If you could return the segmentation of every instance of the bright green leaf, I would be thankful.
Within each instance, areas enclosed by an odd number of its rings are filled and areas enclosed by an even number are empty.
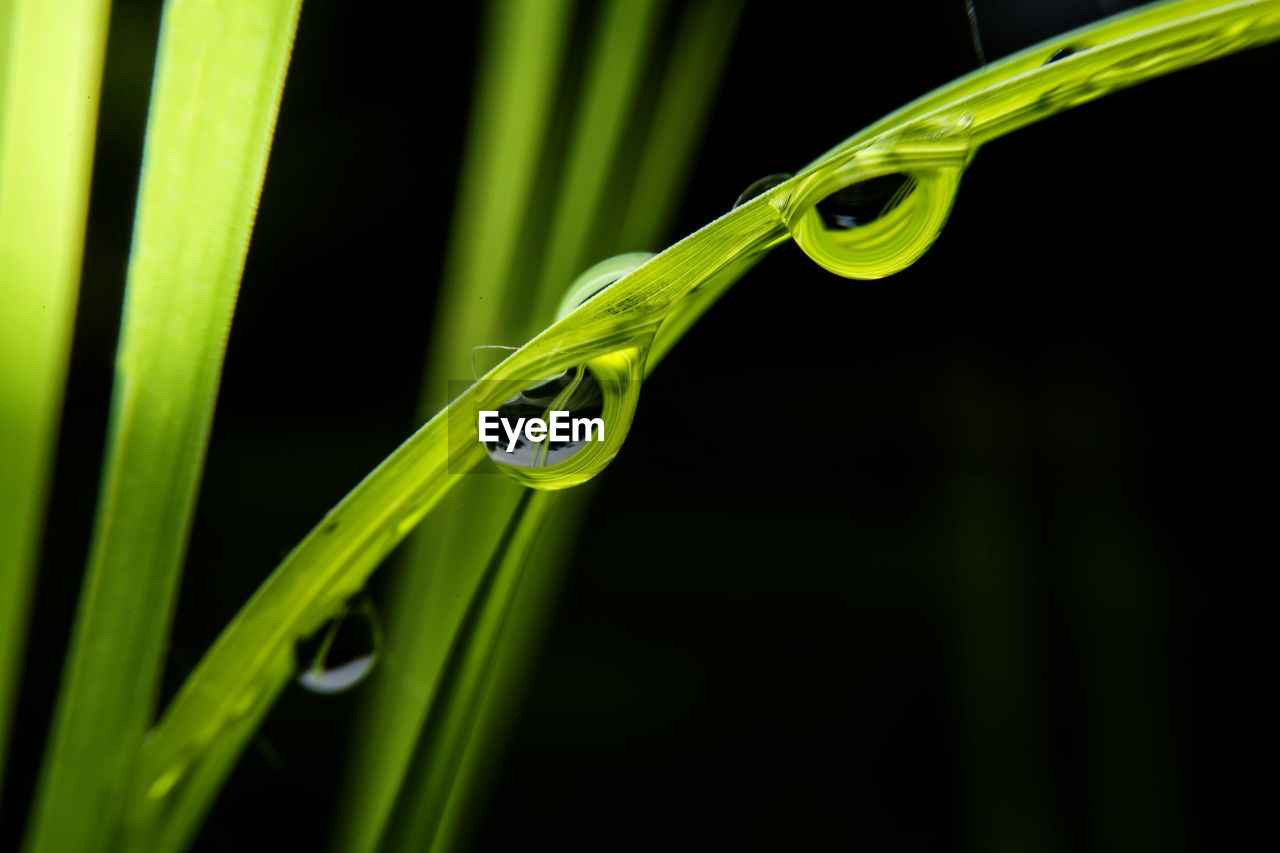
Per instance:
[[[265,167],[301,0],[170,0],[164,11],[148,127],[111,411],[111,425],[95,534],[48,750],[27,841],[34,851],[102,850],[115,838],[144,733],[152,718],[177,584],[190,528],[229,327]]]

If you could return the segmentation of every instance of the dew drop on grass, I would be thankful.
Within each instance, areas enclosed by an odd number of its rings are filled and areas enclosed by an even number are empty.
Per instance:
[[[937,238],[951,210],[963,168],[965,148],[957,147],[954,155],[956,163],[868,177],[840,187],[815,200],[800,197],[784,215],[788,229],[799,247],[821,267],[847,278],[876,279],[891,275],[913,264]]]
[[[740,206],[793,177],[791,173],[774,173],[758,179],[748,186],[739,196],[733,204],[734,208]]]
[[[586,358],[584,362],[557,375],[528,382],[522,391],[509,398],[498,409],[497,441],[483,442],[488,454],[501,472],[529,487],[550,490],[569,488],[590,480],[609,464],[625,440],[635,411],[652,333],[651,329],[620,341],[617,350]],[[615,256],[596,264],[577,277],[566,292],[556,313],[559,321],[648,262],[653,253],[639,252]],[[567,436],[552,442],[549,430],[552,412],[563,412],[559,419]],[[532,419],[542,420],[548,434],[530,438],[523,427]],[[514,444],[505,424],[518,431]],[[607,305],[601,313],[607,318],[611,310]]]
[[[1051,64],[1058,61],[1066,58],[1077,52],[1075,47],[1067,46],[1056,51],[1047,58],[1043,65]]]
[[[311,692],[325,694],[341,692],[352,688],[367,676],[377,659],[380,642],[380,627],[372,602],[367,595],[362,595],[348,604],[340,614],[327,622],[313,634],[297,644],[295,652],[299,667],[298,684]]]

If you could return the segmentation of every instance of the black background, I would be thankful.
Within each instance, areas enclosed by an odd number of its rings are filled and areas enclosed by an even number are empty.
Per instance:
[[[1270,555],[1273,315],[1263,308],[1274,277],[1276,47],[1181,72],[1050,119],[983,148],[966,174],[951,220],[935,247],[913,268],[882,282],[850,282],[822,272],[791,244],[778,248],[708,313],[647,383],[629,441],[600,482],[543,656],[474,838],[477,850],[574,849],[1238,849],[1273,803],[1257,780],[1273,716],[1260,705],[1277,587]],[[279,559],[334,502],[410,432],[466,127],[479,18],[462,6],[410,22],[391,9],[311,1],[305,5],[229,349],[166,679],[172,687]],[[797,168],[868,122],[976,65],[963,3],[750,4],[673,238],[713,220],[757,176]],[[84,559],[99,466],[160,4],[118,2],[113,10],[81,300],[56,480],[0,840],[15,842],[46,727]],[[345,744],[357,698],[288,692],[263,727],[268,747],[247,752],[201,837],[200,849],[323,846],[342,780]],[[1099,15],[1097,4],[1078,3],[1057,19],[1033,19],[1029,3],[977,3],[990,58]]]

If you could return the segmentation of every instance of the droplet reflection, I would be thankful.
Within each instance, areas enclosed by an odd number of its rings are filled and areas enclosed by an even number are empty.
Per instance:
[[[377,659],[380,642],[380,628],[375,610],[367,595],[363,595],[346,606],[342,613],[327,622],[310,637],[298,643],[295,651],[300,671],[297,680],[299,685],[312,692],[320,694],[330,694],[348,690],[363,680],[371,670]]]
[[[869,224],[895,208],[914,189],[915,183],[909,176],[901,174],[890,174],[871,178],[848,186],[832,194],[818,203],[816,209],[824,224],[829,230],[848,230]]]

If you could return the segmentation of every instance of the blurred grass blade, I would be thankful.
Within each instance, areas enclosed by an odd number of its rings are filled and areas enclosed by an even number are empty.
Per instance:
[[[556,493],[525,490],[495,549],[452,644],[441,673],[437,693],[441,700],[432,703],[378,849],[385,851],[417,851],[435,849],[435,841],[477,714],[479,696],[493,659],[494,637],[502,631],[537,533],[555,503]]]
[[[494,765],[500,761],[525,692],[534,675],[546,631],[553,616],[577,532],[595,491],[588,487],[565,492],[552,493],[556,504],[535,539],[530,541],[519,585],[514,589],[501,630],[483,639],[492,647],[484,676],[473,683],[472,718],[469,736],[455,748],[460,754],[451,778],[451,788],[438,794],[431,788],[418,788],[419,795],[447,797],[434,837],[435,851],[464,850],[474,823],[483,813],[484,799]],[[414,761],[427,761],[429,747],[425,739],[414,745]],[[440,697],[446,702],[468,701],[461,697]],[[405,787],[423,780],[407,776]]]
[[[471,349],[478,344],[517,343],[529,335],[544,318],[530,319],[499,308],[528,288],[529,272],[517,254],[546,140],[568,32],[575,7],[567,0],[498,0],[493,3],[476,93],[477,107],[467,135],[466,158],[457,193],[449,251],[423,387],[420,414],[424,421],[446,404],[446,382],[471,377]]]
[[[656,250],[668,232],[674,209],[683,194],[696,151],[712,113],[714,101],[743,8],[743,0],[706,0],[688,5],[682,17],[639,158],[639,162],[622,214],[622,223],[616,243],[620,250]]]
[[[658,0],[612,0],[598,9],[598,28],[584,76],[585,85],[568,148],[567,159],[536,290],[530,315],[537,324],[549,321],[564,290],[582,270],[592,234],[602,214],[601,206],[634,98],[644,70],[653,33],[664,5]]]
[[[518,343],[535,330],[524,313],[494,308],[529,301],[518,290],[527,287],[529,260],[518,252],[525,229],[514,225],[530,221],[531,199],[546,143],[574,5],[566,0],[497,0],[489,5],[481,64],[442,287],[420,398],[420,415],[426,420],[446,403],[447,382],[471,376],[471,347],[481,343]],[[391,804],[425,712],[433,673],[438,671],[467,600],[522,489],[505,478],[485,477],[462,482],[413,537],[385,607],[388,650],[393,650],[395,664],[377,669],[366,690],[361,723],[356,729],[334,849],[370,850]],[[427,682],[427,691],[406,691],[402,685],[404,677]]]
[[[31,584],[37,559],[72,333],[83,241],[109,2],[105,0],[70,0],[56,5],[43,0],[0,0],[0,509],[0,786],[3,781],[8,730],[21,668]]]
[[[152,716],[176,588],[199,483],[227,335],[261,185],[301,0],[170,0],[163,14],[111,408],[111,426],[93,545],[27,843],[35,851],[101,850],[111,842],[144,731]]]

